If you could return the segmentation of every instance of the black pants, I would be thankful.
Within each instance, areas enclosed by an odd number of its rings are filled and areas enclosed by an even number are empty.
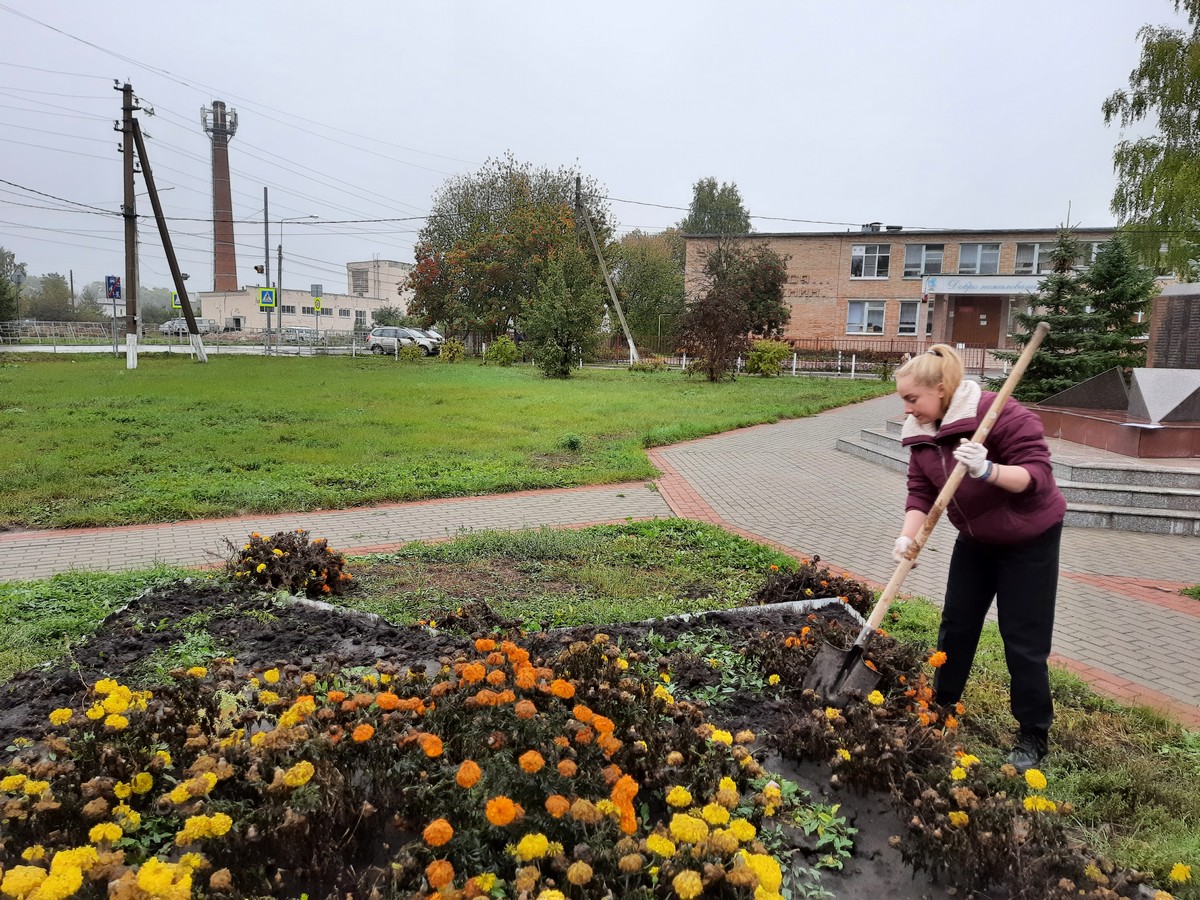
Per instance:
[[[934,687],[937,701],[945,706],[957,702],[962,696],[988,609],[994,597],[1011,685],[1011,710],[1022,731],[1045,740],[1053,717],[1047,662],[1051,647],[1060,553],[1061,523],[1025,543],[1010,545],[985,544],[960,534],[953,550],[937,647],[945,652],[948,660],[935,673]]]

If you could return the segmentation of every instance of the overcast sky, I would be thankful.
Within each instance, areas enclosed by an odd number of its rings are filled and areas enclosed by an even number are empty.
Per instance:
[[[283,223],[284,287],[346,291],[345,262],[375,258],[409,261],[421,221],[345,222],[420,217],[443,182],[507,151],[539,166],[577,165],[606,189],[621,232],[667,228],[682,217],[700,177],[736,182],[758,231],[844,230],[872,220],[912,228],[1052,227],[1066,221],[1085,226],[1113,225],[1111,152],[1120,132],[1103,124],[1101,101],[1126,84],[1138,57],[1137,31],[1143,24],[1183,24],[1169,0],[907,0],[604,2],[330,2],[230,0],[101,3],[0,0],[0,241],[35,275],[73,270],[76,286],[123,271],[122,221],[60,201],[120,211],[123,173],[113,123],[121,114],[113,79],[127,80],[155,116],[140,115],[151,163],[191,291],[212,286],[210,144],[200,125],[200,108],[219,98],[238,111],[239,128],[230,146],[239,282],[253,285],[264,253],[263,186],[268,187],[272,269],[283,218],[320,217]],[[169,272],[152,222],[141,224],[143,285],[170,286]]]

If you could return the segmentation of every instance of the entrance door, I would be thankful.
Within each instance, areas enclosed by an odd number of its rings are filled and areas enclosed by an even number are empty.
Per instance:
[[[1004,298],[989,296],[958,296],[954,300],[953,334],[949,337],[952,342],[981,345],[990,348],[1001,347],[1001,314]]]

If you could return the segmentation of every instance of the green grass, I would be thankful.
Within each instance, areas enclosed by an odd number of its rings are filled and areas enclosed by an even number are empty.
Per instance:
[[[1191,587],[1183,589],[1181,593],[1194,599],[1200,600],[1200,585],[1196,585]]]
[[[1093,849],[1127,866],[1164,873],[1177,861],[1200,861],[1200,732],[1192,731],[1150,709],[1125,706],[1096,694],[1086,682],[1064,669],[1050,669],[1056,716],[1051,738],[1051,753],[1043,767],[1049,780],[1047,796],[1074,806],[1073,819]],[[986,625],[964,699],[967,709],[961,734],[967,749],[991,764],[1000,764],[1016,726],[1009,712],[1008,677],[997,625]],[[933,605],[917,600],[894,605],[885,629],[895,638],[935,644],[940,613]],[[1200,898],[1200,885],[1176,890],[1176,898]]]
[[[621,370],[586,370],[565,381],[547,380],[531,367],[501,369],[472,363],[399,365],[389,358],[216,356],[203,366],[183,356],[145,356],[133,372],[109,357],[0,354],[0,423],[7,451],[0,455],[0,525],[43,528],[141,523],[239,514],[349,507],[362,504],[646,479],[655,475],[643,449],[778,419],[803,416],[888,392],[890,386],[877,380],[844,381],[815,378],[744,378],[714,385],[671,372],[633,375]]]

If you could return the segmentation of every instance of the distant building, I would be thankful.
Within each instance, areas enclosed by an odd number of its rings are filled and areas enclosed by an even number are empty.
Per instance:
[[[998,349],[1008,347],[1014,312],[1024,311],[1048,267],[1058,228],[1002,230],[925,230],[906,232],[900,227],[870,223],[857,232],[785,233],[753,234],[736,239],[751,244],[763,242],[786,259],[787,277],[783,296],[792,313],[784,338],[795,341],[818,340],[867,348],[943,342]],[[704,253],[716,243],[712,236],[687,236],[685,276],[689,297],[703,288]],[[1116,232],[1114,228],[1080,228],[1073,233],[1085,250],[1080,265],[1090,265],[1098,248]]]
[[[347,293],[353,296],[384,301],[381,305],[395,307],[399,307],[406,312],[413,293],[408,286],[409,275],[413,268],[413,264],[389,260],[374,259],[369,261],[347,262]]]

